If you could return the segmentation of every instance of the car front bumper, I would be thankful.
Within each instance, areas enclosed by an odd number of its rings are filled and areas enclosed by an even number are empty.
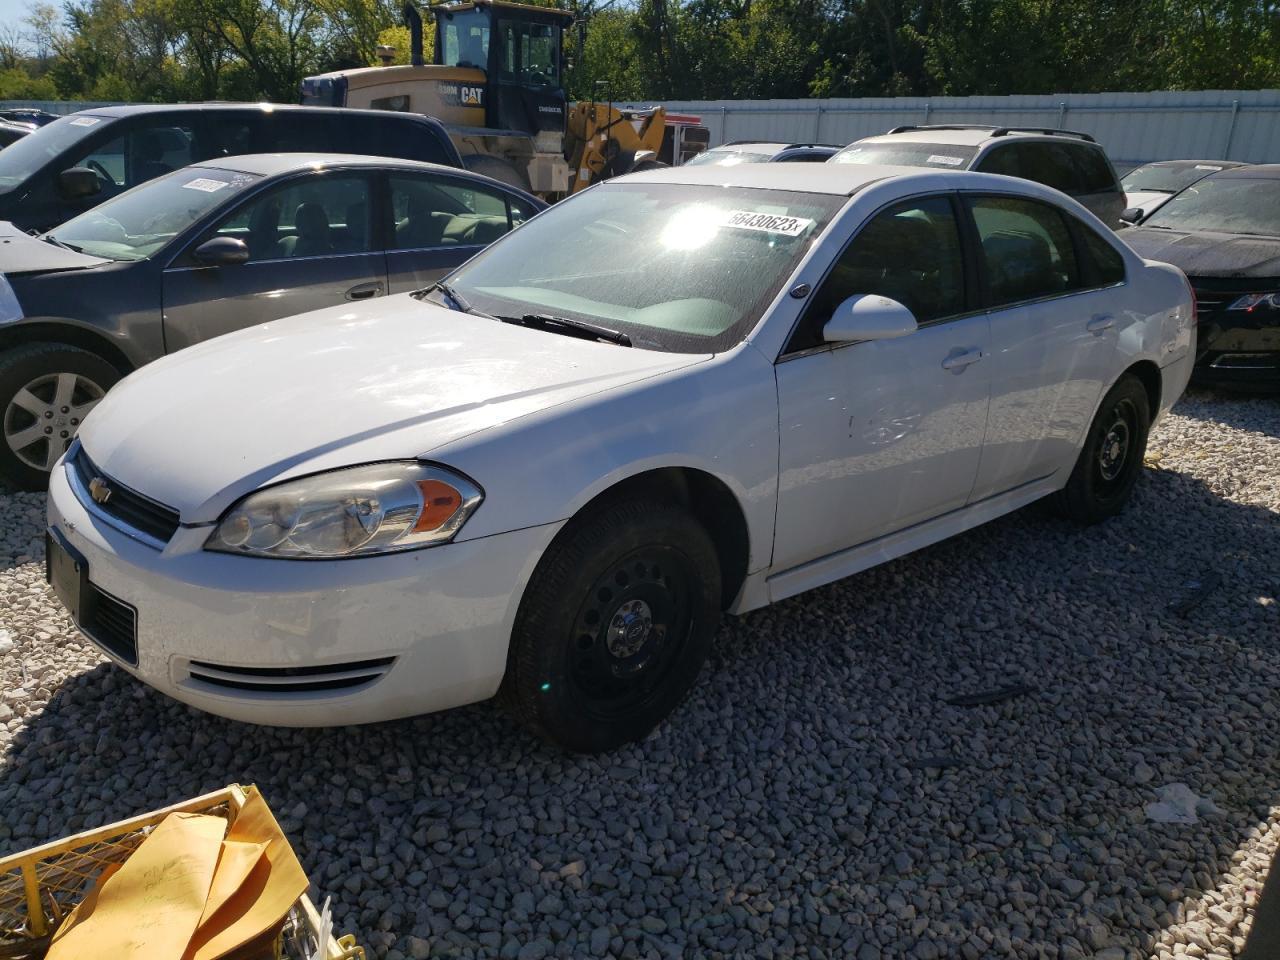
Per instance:
[[[132,628],[136,659],[128,655],[119,618],[81,627],[120,667],[165,694],[210,713],[252,723],[285,726],[331,726],[374,722],[435,711],[488,698],[496,692],[505,669],[508,644],[520,597],[537,561],[561,525],[551,524],[439,547],[382,556],[328,561],[297,561],[242,557],[203,551],[210,527],[180,528],[163,550],[139,541],[78,497],[61,464],[50,478],[48,527],[87,562],[87,582],[119,612],[136,611]]]

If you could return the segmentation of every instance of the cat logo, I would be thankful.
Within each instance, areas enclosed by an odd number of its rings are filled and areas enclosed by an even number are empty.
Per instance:
[[[462,85],[459,89],[460,100],[463,105],[475,106],[479,106],[483,105],[483,87]]]

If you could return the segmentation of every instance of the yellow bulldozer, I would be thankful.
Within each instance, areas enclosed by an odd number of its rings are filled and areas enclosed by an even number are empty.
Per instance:
[[[395,110],[425,114],[443,121],[468,168],[551,199],[565,196],[607,177],[659,165],[676,165],[706,148],[710,136],[697,117],[670,115],[660,106],[636,110],[599,102],[568,103],[563,86],[563,32],[575,19],[569,11],[495,0],[469,0],[430,6],[436,26],[433,63],[424,62],[422,16],[411,2],[404,11],[411,38],[410,64],[350,69],[305,78],[300,91],[303,104]]]

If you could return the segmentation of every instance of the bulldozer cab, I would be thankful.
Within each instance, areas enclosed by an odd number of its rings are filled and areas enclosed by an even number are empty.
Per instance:
[[[475,0],[471,2],[436,5],[430,8],[436,22],[435,63],[444,66],[484,70],[484,86],[460,84],[458,93],[461,104],[484,107],[485,127],[529,133],[539,151],[560,152],[565,123],[566,105],[563,78],[562,32],[574,17],[566,11],[491,0]]]

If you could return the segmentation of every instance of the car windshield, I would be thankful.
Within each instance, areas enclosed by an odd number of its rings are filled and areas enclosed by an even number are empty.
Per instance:
[[[730,166],[747,163],[765,163],[770,161],[774,155],[773,153],[764,153],[741,150],[729,150],[713,149],[702,153],[685,162],[685,166],[698,165],[717,165]]]
[[[1141,166],[1130,172],[1121,180],[1121,187],[1126,192],[1152,192],[1175,193],[1213,173],[1222,170],[1223,166],[1206,163],[1182,166],[1171,166],[1151,165]]]
[[[466,264],[448,279],[451,289],[474,309],[502,318],[544,313],[588,322],[625,333],[636,347],[683,353],[719,352],[736,344],[751,329],[817,235],[847,198],[820,194],[670,183],[614,183],[596,187],[545,211]]]
[[[189,167],[147,182],[60,225],[45,235],[47,239],[94,256],[123,261],[135,261],[149,257],[214,208],[222,205],[262,178],[258,175],[208,167]]]
[[[34,131],[0,152],[0,191],[9,190],[23,182],[47,163],[89,135],[101,129],[111,119],[83,114],[76,114],[61,118]]]
[[[923,143],[899,141],[860,143],[851,144],[829,158],[826,162],[833,163],[912,166],[967,169],[976,153],[976,147],[937,143]]]
[[[1211,176],[1187,188],[1162,205],[1142,226],[1191,231],[1209,231],[1236,234],[1280,236],[1280,180],[1239,177],[1217,177]]]

